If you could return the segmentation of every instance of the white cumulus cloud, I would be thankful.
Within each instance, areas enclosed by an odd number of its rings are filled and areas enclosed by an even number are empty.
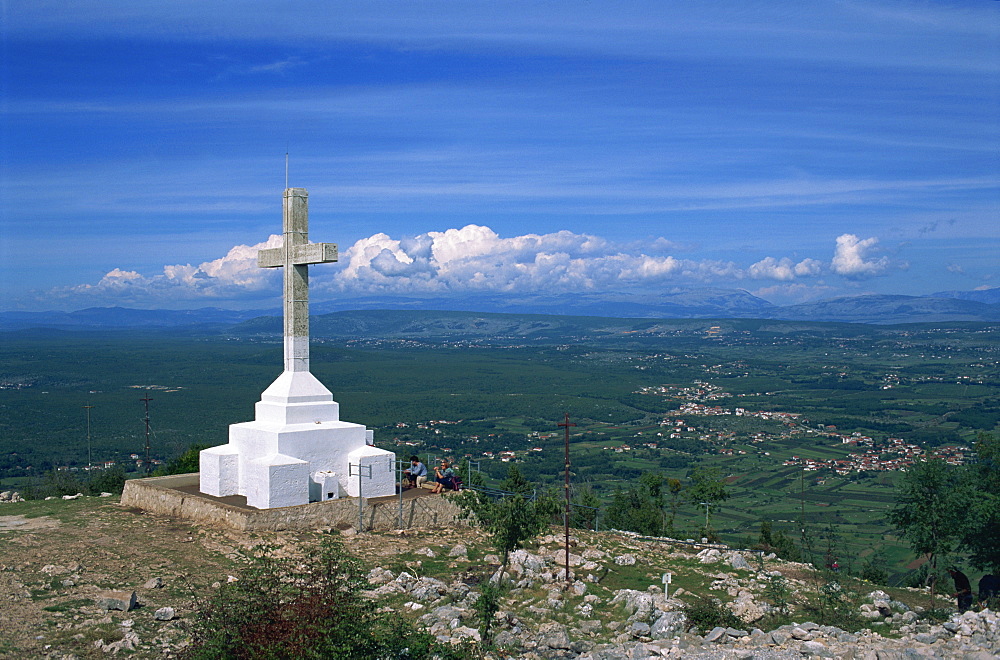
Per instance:
[[[831,270],[835,273],[850,278],[858,279],[877,275],[885,271],[890,265],[888,257],[870,258],[876,250],[879,238],[873,237],[862,239],[853,234],[843,234],[837,238],[835,251],[831,264]]]
[[[846,234],[838,238],[834,262],[829,265],[812,258],[800,259],[767,257],[745,267],[730,261],[685,258],[662,253],[672,245],[666,238],[618,244],[601,237],[569,231],[503,237],[487,226],[471,225],[396,239],[382,232],[362,239],[341,252],[341,262],[311,271],[312,296],[316,301],[331,296],[381,295],[437,295],[483,293],[526,293],[618,291],[632,289],[654,291],[665,285],[732,285],[747,279],[792,283],[830,271],[853,278],[876,274],[887,267],[888,259],[871,257],[877,241]],[[72,298],[91,304],[178,305],[208,304],[220,300],[249,305],[264,299],[273,305],[280,294],[280,269],[258,269],[256,259],[259,249],[279,247],[283,238],[274,234],[264,243],[234,246],[225,256],[196,265],[178,264],[164,266],[161,273],[149,276],[131,270],[113,269],[96,283],[53,290],[46,295],[66,301]],[[786,289],[782,297],[802,297],[806,289]]]
[[[148,277],[134,271],[126,271],[116,268],[106,274],[96,283],[56,289],[49,294],[57,298],[77,298],[98,300],[104,303],[145,305],[150,304],[170,304],[186,301],[230,300],[236,298],[272,296],[277,276],[269,269],[257,268],[256,256],[259,249],[281,246],[281,235],[271,235],[267,241],[253,246],[243,245],[235,246],[223,257],[194,266],[189,264],[164,265],[162,273]]]
[[[739,269],[729,262],[697,261],[637,253],[632,246],[618,245],[599,237],[565,230],[548,234],[528,234],[504,239],[489,227],[471,224],[461,228],[423,234],[412,238],[397,240],[385,234],[377,234],[358,241],[345,252],[346,265],[326,286],[344,292],[367,293],[434,293],[479,291],[502,292],[580,291],[637,284],[653,284],[672,278],[685,278],[703,281],[726,276],[739,276]],[[659,248],[668,243],[662,239],[654,245]]]
[[[751,265],[747,270],[748,276],[755,279],[772,279],[780,281],[791,281],[801,277],[814,276],[820,274],[822,267],[822,263],[815,259],[807,258],[797,263],[786,257],[779,259],[772,257],[767,257]]]

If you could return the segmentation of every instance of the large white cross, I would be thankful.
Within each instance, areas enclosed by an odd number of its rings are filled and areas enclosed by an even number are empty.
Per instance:
[[[292,372],[309,372],[309,320],[308,297],[308,265],[312,264],[336,262],[338,258],[337,244],[328,243],[308,243],[308,192],[302,188],[287,188],[284,192],[283,215],[283,245],[279,248],[263,249],[258,252],[258,266],[264,268],[284,267],[283,279],[284,283],[283,301],[284,313],[284,370]]]

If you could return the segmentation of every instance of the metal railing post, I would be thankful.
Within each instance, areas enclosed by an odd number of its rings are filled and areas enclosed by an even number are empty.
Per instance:
[[[372,479],[372,465],[353,464],[349,462],[349,477],[354,475],[353,469],[357,468],[358,484],[358,495],[359,519],[358,532],[361,533],[364,531],[363,518],[363,507],[362,476]],[[367,469],[367,475],[362,474]]]

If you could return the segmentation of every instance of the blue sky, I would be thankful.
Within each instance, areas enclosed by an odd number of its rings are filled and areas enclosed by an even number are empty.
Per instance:
[[[7,0],[3,3],[0,252],[0,309],[43,310],[97,306],[262,308],[281,295],[276,273],[255,268],[254,252],[279,232],[285,149],[290,152],[290,185],[309,189],[311,240],[339,243],[341,263],[312,269],[313,300],[386,294],[449,296],[489,293],[656,291],[677,287],[738,287],[779,304],[872,292],[916,294],[1000,286],[1000,1],[723,2],[309,1],[286,3],[185,0],[154,2]]]

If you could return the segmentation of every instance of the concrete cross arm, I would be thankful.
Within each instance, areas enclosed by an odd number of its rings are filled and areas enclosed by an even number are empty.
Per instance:
[[[288,264],[286,264],[285,247],[258,250],[258,266],[262,268],[274,268],[289,265],[304,265],[334,262],[338,261],[338,248],[336,244],[328,243],[312,243],[292,246]]]

